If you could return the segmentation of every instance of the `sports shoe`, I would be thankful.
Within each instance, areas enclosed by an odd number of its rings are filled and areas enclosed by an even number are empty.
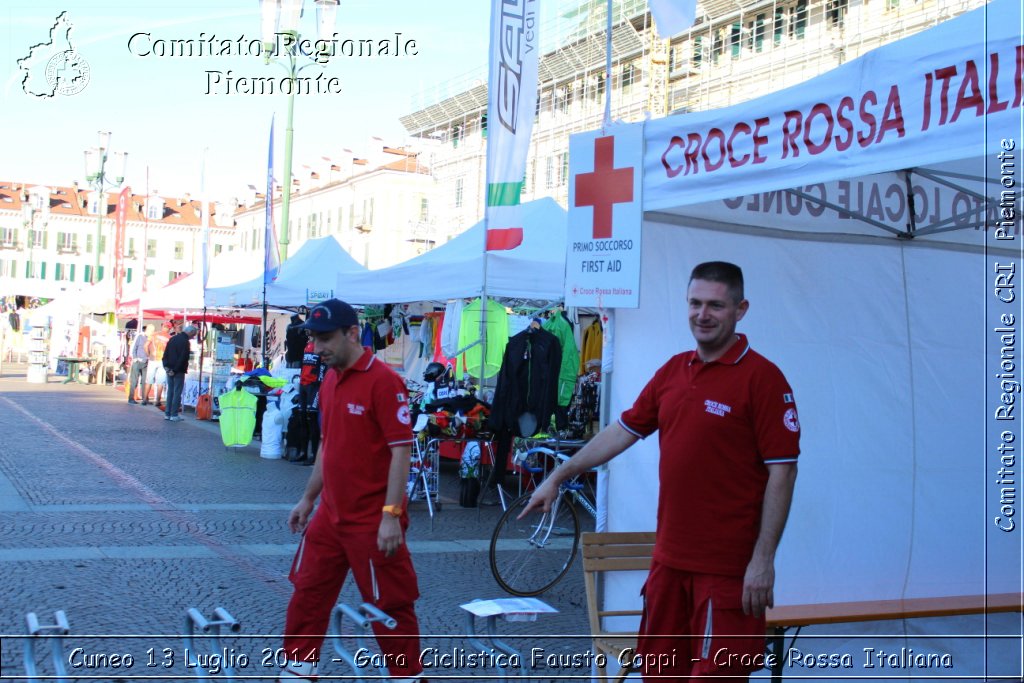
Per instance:
[[[170,421],[174,422],[178,422],[183,421],[183,418],[179,416],[176,415],[168,418],[166,418]]]
[[[171,421],[171,417],[166,415],[165,415],[163,419],[166,421]]]
[[[134,399],[128,399],[128,404],[139,404],[137,403],[139,402]]]
[[[141,405],[150,405],[150,402],[147,400],[143,400],[141,403]]]
[[[290,662],[281,672],[277,680],[283,682],[298,680],[317,681],[317,666],[316,662]]]

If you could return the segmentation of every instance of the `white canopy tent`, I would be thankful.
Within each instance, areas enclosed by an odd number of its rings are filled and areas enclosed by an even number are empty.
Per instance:
[[[141,297],[142,310],[179,311],[200,311],[204,308],[216,306],[204,297],[204,285],[201,271],[180,278],[164,287],[144,293]],[[242,278],[249,278],[262,271],[262,262],[249,253],[241,252],[227,252],[211,259],[206,288],[211,289],[237,282]]]
[[[277,279],[266,285],[266,302],[273,307],[306,306],[311,300],[321,300],[334,296],[336,281],[367,270],[345,250],[334,235],[306,241],[298,251],[282,264]],[[262,304],[264,287],[261,262],[258,276],[240,283],[208,288],[206,292],[207,304],[212,307],[244,307]]]
[[[355,303],[402,303],[420,301],[439,301],[480,296],[484,290],[484,260],[485,226],[481,221],[447,243],[398,265],[356,274],[339,274],[336,287],[340,297]],[[566,213],[553,199],[545,198],[522,204],[524,238],[516,249],[488,252],[486,291],[488,296],[553,301],[562,299],[564,288]]]
[[[615,310],[610,413],[613,419],[632,402],[653,372],[672,355],[693,346],[684,302],[689,270],[703,260],[728,260],[743,266],[751,309],[739,326],[757,350],[779,365],[794,388],[802,430],[800,473],[787,529],[777,559],[776,605],[1021,591],[1023,533],[1018,505],[1020,414],[1005,404],[1019,402],[1021,305],[1014,279],[1022,266],[1020,0],[996,0],[984,7],[872,52],[812,81],[731,108],[649,121],[644,126],[643,235],[640,308]],[[609,465],[606,507],[610,531],[654,529],[658,481],[657,437],[641,442]],[[1021,672],[1012,641],[988,645],[989,674]],[[635,604],[641,579],[611,581],[607,588],[614,604]],[[985,644],[978,640],[930,645],[972,651],[976,663]]]

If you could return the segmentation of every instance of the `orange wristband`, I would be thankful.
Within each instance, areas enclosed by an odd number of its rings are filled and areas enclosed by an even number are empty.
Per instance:
[[[401,505],[385,505],[382,509],[383,512],[397,518],[401,516],[403,512],[403,509]]]

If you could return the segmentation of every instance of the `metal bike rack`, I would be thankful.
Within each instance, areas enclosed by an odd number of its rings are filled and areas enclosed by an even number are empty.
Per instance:
[[[204,634],[210,634],[209,638],[202,638],[206,645],[206,654],[219,655],[224,651],[220,643],[221,627],[226,628],[232,633],[239,633],[242,625],[222,607],[216,607],[214,611],[214,619],[207,619],[197,608],[190,608],[186,611],[184,645],[187,652],[200,652],[194,647],[193,637],[197,628]],[[221,671],[228,680],[233,680],[235,673],[234,668],[227,663],[222,663]],[[207,678],[207,673],[204,667],[200,666],[197,659],[195,667],[195,677],[200,678]]]
[[[28,681],[37,681],[36,653],[35,648],[37,642],[45,641],[49,647],[57,682],[64,683],[68,680],[63,647],[63,638],[69,634],[70,630],[66,615],[61,609],[54,613],[55,624],[40,625],[37,615],[33,612],[26,613],[27,632],[29,636],[24,642],[24,664]]]
[[[393,629],[398,625],[396,620],[373,605],[368,603],[362,603],[356,609],[346,604],[338,603],[332,611],[332,621],[334,633],[330,636],[335,651],[341,659],[345,662],[357,673],[363,668],[356,664],[353,653],[349,652],[344,643],[343,625],[346,616],[356,625],[357,632],[354,637],[357,651],[366,647],[366,636],[372,634],[372,623],[380,623],[388,629]],[[391,677],[387,667],[376,667],[380,677],[385,678]],[[354,680],[362,681],[361,677]]]
[[[510,645],[499,639],[497,629],[497,619],[505,615],[498,614],[485,617],[485,633],[481,635],[476,634],[476,614],[466,611],[467,625],[466,630],[467,640],[472,647],[482,651],[490,650],[500,652],[512,658],[517,658],[520,663],[519,670],[516,675],[524,676],[528,673],[521,653]],[[510,671],[505,668],[499,667],[501,671],[501,680],[508,680]]]

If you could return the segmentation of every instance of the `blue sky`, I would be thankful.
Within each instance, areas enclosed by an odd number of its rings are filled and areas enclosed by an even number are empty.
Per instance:
[[[113,131],[112,151],[128,151],[127,181],[135,192],[145,192],[147,166],[150,189],[166,194],[198,193],[204,164],[207,190],[216,195],[235,195],[248,184],[262,185],[270,120],[276,114],[276,177],[281,180],[287,100],[285,95],[225,95],[222,86],[210,86],[207,71],[231,72],[234,77],[281,77],[284,69],[258,57],[164,58],[141,56],[129,48],[129,39],[136,33],[150,33],[153,40],[200,39],[200,33],[228,39],[260,39],[258,1],[151,2],[14,0],[0,8],[0,65],[2,69],[0,118],[5,134],[4,152],[0,157],[0,179],[65,185],[84,177],[83,150],[97,145],[97,130]],[[398,117],[411,111],[412,96],[419,90],[456,77],[484,76],[487,57],[489,3],[484,0],[451,0],[440,4],[413,0],[342,0],[335,29],[341,38],[392,38],[396,32],[417,42],[418,56],[401,58],[334,58],[323,69],[324,77],[338,77],[342,94],[301,95],[295,101],[295,167],[320,156],[338,156],[345,146],[358,153],[372,134],[383,138],[387,144],[400,145],[406,138]],[[39,98],[23,93],[18,62],[35,43],[46,42],[55,19],[64,10],[73,28],[70,38],[75,50],[89,63],[90,83],[79,94]],[[315,36],[313,0],[307,0],[302,29]],[[319,66],[302,73],[316,77]]]

